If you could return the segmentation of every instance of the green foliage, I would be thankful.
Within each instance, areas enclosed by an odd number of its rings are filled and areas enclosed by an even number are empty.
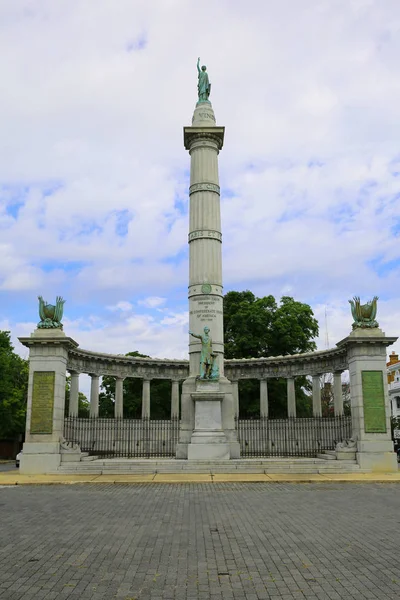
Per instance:
[[[318,334],[318,324],[309,305],[299,302],[288,296],[282,297],[279,306],[272,295],[258,299],[250,290],[241,292],[231,291],[224,296],[224,324],[225,358],[254,358],[285,355],[314,351],[317,347],[313,340]],[[259,416],[259,381],[239,381],[240,406],[240,416],[255,417]],[[287,413],[286,404],[287,393],[286,380],[271,377],[268,381],[268,389],[270,416],[274,418],[285,417]],[[308,416],[312,414],[310,393],[310,384],[306,377],[297,377],[296,382],[297,416]]]
[[[251,291],[242,292],[230,291],[224,297],[224,324],[225,358],[254,358],[301,353],[316,350],[316,344],[312,339],[318,335],[318,324],[309,305],[296,301],[292,297],[283,296],[278,306],[272,295],[257,299]]]
[[[28,376],[29,371],[28,362],[15,353],[14,354],[10,338],[10,332],[6,331],[0,331],[0,438],[13,438],[25,431],[26,408],[27,400]]]

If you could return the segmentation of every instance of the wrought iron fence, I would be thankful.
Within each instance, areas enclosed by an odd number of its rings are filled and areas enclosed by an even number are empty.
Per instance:
[[[250,420],[238,419],[236,422],[242,457],[286,457],[290,456],[313,457],[324,450],[334,450],[335,444],[351,437],[351,416],[296,418],[276,419],[261,418]]]
[[[67,417],[64,421],[64,436],[67,441],[78,443],[83,452],[107,458],[116,457],[135,457],[140,458],[163,457],[174,457],[176,453],[176,446],[179,435],[179,419],[163,420],[113,418],[89,418]]]

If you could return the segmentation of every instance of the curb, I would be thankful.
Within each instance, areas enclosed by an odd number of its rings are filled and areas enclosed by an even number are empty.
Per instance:
[[[164,483],[168,484],[209,483],[295,483],[299,484],[306,483],[400,483],[400,473],[366,474],[360,474],[356,476],[348,474],[336,474],[332,475],[320,474],[307,475],[293,474],[289,475],[275,474],[180,474],[118,475],[74,475],[69,477],[53,475],[12,475],[5,472],[0,474],[0,486],[33,485],[63,485],[86,484],[147,484]]]

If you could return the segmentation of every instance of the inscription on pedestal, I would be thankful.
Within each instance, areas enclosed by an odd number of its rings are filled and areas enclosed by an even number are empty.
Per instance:
[[[54,401],[55,379],[55,372],[46,372],[36,371],[33,375],[33,383],[32,400],[31,415],[30,434],[51,434],[53,430],[53,413]]]
[[[200,296],[196,297],[192,297],[191,302],[192,302],[191,306],[190,315],[196,318],[197,321],[204,322],[209,322],[215,320],[216,316],[223,314],[222,307],[222,299],[215,296],[208,297],[206,296]]]
[[[362,384],[364,415],[364,429],[366,433],[387,433],[385,403],[383,379],[383,375],[382,371],[374,371],[362,371]]]

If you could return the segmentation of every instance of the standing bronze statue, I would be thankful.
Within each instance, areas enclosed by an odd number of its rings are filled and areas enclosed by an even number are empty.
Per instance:
[[[206,67],[207,66],[203,65],[200,70],[200,56],[197,61],[198,79],[198,103],[208,102],[209,97],[211,89],[211,84],[209,81],[208,73],[206,71]]]
[[[210,330],[207,326],[205,326],[203,335],[194,333],[189,330],[189,334],[198,339],[201,340],[201,347],[202,345],[200,360],[200,379],[219,379],[219,369],[217,364],[215,360],[216,356],[212,350],[212,339],[210,335],[209,336]]]

